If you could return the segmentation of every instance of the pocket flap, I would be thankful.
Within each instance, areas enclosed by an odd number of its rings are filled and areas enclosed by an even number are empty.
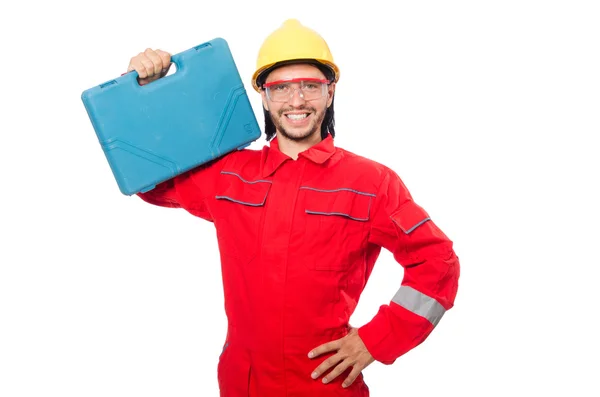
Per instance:
[[[375,194],[361,192],[353,189],[344,188],[329,190],[325,190],[308,187],[301,187],[300,189],[306,190],[305,211],[308,214],[334,216],[342,216],[353,220],[365,222],[369,220],[371,204]]]
[[[408,201],[402,205],[399,209],[394,212],[391,216],[392,221],[398,225],[405,234],[409,234],[421,225],[430,220],[429,216],[425,210],[413,201]]]
[[[249,206],[264,206],[267,196],[271,186],[272,182],[267,180],[260,180],[250,181],[243,178],[237,173],[225,171],[221,171],[222,176],[218,184],[216,199],[227,200],[232,202]]]

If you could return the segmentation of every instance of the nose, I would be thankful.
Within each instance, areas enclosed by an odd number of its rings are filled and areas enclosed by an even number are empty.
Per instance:
[[[301,89],[299,88],[294,88],[289,101],[290,105],[295,106],[297,106],[305,103],[304,95],[303,94]]]

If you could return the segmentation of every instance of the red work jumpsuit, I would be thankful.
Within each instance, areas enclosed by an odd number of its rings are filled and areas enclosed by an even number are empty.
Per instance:
[[[154,190],[138,195],[145,201],[160,206],[182,208],[194,215],[215,223],[220,253],[228,331],[218,366],[218,380],[222,397],[316,397],[342,396],[367,397],[369,392],[361,374],[351,386],[344,389],[341,385],[351,368],[328,384],[311,378],[312,371],[333,352],[309,360],[307,353],[319,345],[342,337],[348,333],[348,323],[382,247],[389,250],[404,268],[404,277],[389,304],[382,305],[372,320],[358,329],[359,335],[374,358],[385,364],[391,364],[399,357],[422,342],[431,332],[446,310],[453,306],[459,279],[459,263],[451,242],[413,199],[399,177],[387,167],[334,146],[333,138],[329,136],[318,144],[303,152],[294,160],[281,152],[275,139],[261,150],[243,150],[232,152],[212,162],[157,186]]]

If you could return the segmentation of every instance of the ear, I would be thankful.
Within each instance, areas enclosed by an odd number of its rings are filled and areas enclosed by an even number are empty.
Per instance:
[[[328,88],[327,107],[328,108],[330,107],[333,101],[334,93],[335,93],[336,83],[334,82],[335,83],[331,83]]]
[[[266,92],[263,90],[260,91],[260,92],[263,105],[264,109],[268,111],[269,111],[268,102],[268,100],[266,96]]]

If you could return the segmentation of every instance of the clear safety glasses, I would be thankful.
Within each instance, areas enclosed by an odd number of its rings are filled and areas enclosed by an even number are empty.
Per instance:
[[[291,100],[296,91],[299,90],[300,97],[307,101],[319,99],[326,96],[329,80],[312,78],[297,78],[299,79],[281,80],[263,84],[268,99],[274,102],[286,102]]]

